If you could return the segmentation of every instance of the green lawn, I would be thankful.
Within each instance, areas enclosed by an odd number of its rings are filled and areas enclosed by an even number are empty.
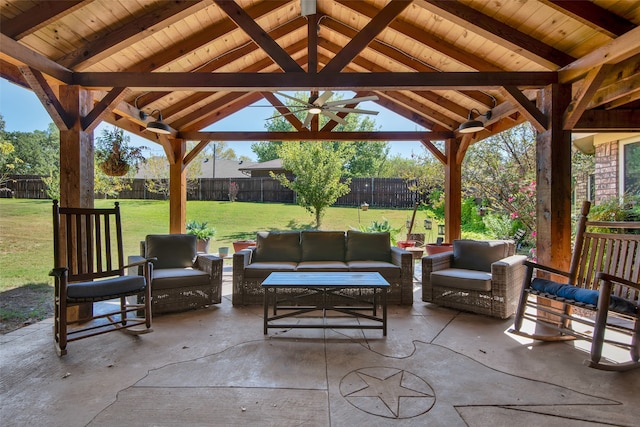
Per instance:
[[[29,284],[53,284],[47,273],[53,266],[52,243],[51,200],[0,199],[0,292]],[[258,230],[274,230],[310,229],[313,225],[313,217],[298,205],[236,202],[188,201],[187,206],[187,220],[208,221],[217,231],[215,240],[211,242],[210,251],[216,253],[219,246],[231,246],[234,240],[254,238]],[[169,232],[169,201],[120,200],[126,255],[138,254],[140,241],[148,234],[160,234]],[[402,239],[402,234],[406,232],[405,224],[412,214],[412,209],[371,209],[362,211],[353,207],[330,207],[323,218],[322,230],[345,230],[358,227],[359,222],[367,226],[374,220],[381,221],[386,217],[394,228],[404,227],[397,238]],[[425,216],[417,212],[414,233],[425,232],[422,225]],[[95,200],[96,207],[113,206],[114,200]],[[435,241],[435,233],[430,237]]]

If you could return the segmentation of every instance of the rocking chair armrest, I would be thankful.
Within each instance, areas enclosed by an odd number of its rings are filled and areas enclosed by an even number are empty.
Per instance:
[[[596,275],[596,279],[600,281],[609,282],[614,282],[626,286],[640,290],[640,284],[631,281],[617,276],[602,272],[598,272]]]
[[[532,269],[537,269],[545,271],[551,273],[561,275],[566,277],[570,277],[570,273],[551,267],[536,263],[537,262],[530,261],[526,260],[528,261],[524,261],[524,265]]]
[[[141,256],[131,256],[127,258],[129,263],[122,268],[127,268],[145,265],[147,263],[157,261],[156,257],[149,258],[145,258]]]
[[[58,268],[54,268],[49,272],[49,276],[55,277],[57,278],[61,278],[67,274],[68,268],[66,267],[56,267]]]

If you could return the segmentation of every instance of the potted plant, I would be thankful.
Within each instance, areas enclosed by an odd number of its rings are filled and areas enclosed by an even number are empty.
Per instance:
[[[139,147],[130,146],[130,136],[125,136],[123,130],[114,127],[113,129],[103,129],[101,136],[96,139],[95,154],[98,166],[106,175],[113,176],[124,176],[130,171],[132,167],[137,170],[139,164],[147,161],[142,154],[142,150],[147,148],[143,146]]]
[[[187,234],[195,235],[197,239],[197,251],[199,252],[208,253],[209,250],[210,240],[214,238],[216,232],[215,228],[208,226],[208,222],[204,221],[200,222],[193,220],[186,223],[186,228]]]

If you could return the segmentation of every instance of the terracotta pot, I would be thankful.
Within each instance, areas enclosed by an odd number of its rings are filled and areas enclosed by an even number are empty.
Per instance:
[[[416,243],[415,241],[399,241],[398,240],[397,245],[399,248],[403,248],[414,247]]]
[[[197,243],[197,252],[204,253],[208,253],[209,251],[210,243],[210,239],[203,240],[198,238]]]
[[[237,252],[243,249],[245,249],[251,246],[255,246],[256,242],[253,240],[239,240],[241,241],[237,241],[233,242],[234,252]]]
[[[453,251],[452,244],[450,243],[442,243],[441,245],[433,244],[429,244],[425,245],[427,255],[433,255],[438,253],[451,252]]]

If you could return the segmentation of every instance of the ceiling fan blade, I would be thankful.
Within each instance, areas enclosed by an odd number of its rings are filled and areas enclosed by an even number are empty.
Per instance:
[[[352,108],[350,108],[334,106],[335,107],[330,107],[330,111],[335,112],[344,112],[348,113],[365,114],[377,115],[380,112],[372,110],[367,110]]]
[[[297,98],[293,97],[281,92],[273,92],[276,94],[292,100],[295,101],[304,105],[308,105],[307,101],[301,100]]]
[[[329,101],[324,104],[325,106],[342,105],[348,104],[357,103],[368,101],[374,101],[379,99],[377,95],[373,95],[369,96],[359,97],[356,98],[345,100]]]
[[[321,106],[325,105],[325,102],[333,96],[333,92],[331,91],[326,91],[316,99],[313,103],[313,104],[317,106]]]
[[[307,112],[304,121],[302,125],[303,128],[305,128],[309,129],[313,115],[312,114]]]
[[[347,123],[346,120],[335,114],[330,111],[326,110],[322,110],[321,113],[322,114],[326,116],[332,120],[344,125],[348,124]]]
[[[304,108],[300,108],[302,109],[293,110],[283,114],[278,114],[271,117],[265,119],[265,120],[269,120],[285,116],[294,114],[301,111],[305,111],[308,109]]]

